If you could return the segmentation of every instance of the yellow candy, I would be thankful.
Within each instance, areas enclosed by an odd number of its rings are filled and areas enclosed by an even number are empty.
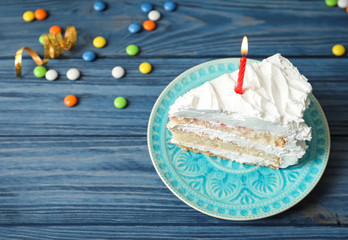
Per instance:
[[[139,71],[144,74],[147,74],[151,72],[152,68],[151,64],[147,62],[143,62],[143,63],[139,65]]]
[[[106,39],[103,37],[100,36],[96,37],[93,41],[93,45],[97,48],[103,48],[106,44]]]
[[[30,22],[34,20],[35,18],[34,12],[30,11],[26,11],[23,15],[23,20],[27,22]]]
[[[345,50],[346,51],[344,46],[339,44],[335,45],[332,49],[332,53],[336,56],[341,56],[345,54]]]

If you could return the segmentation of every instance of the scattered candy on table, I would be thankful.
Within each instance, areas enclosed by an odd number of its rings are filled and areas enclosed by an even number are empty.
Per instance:
[[[163,6],[166,11],[174,11],[176,8],[176,3],[175,3],[172,1],[167,1],[163,4],[165,5]]]
[[[23,15],[23,20],[27,22],[30,22],[36,19],[35,18],[34,12],[30,11],[26,11]]]
[[[64,104],[69,107],[72,107],[76,105],[78,101],[77,97],[73,95],[67,95],[64,99]]]
[[[49,81],[53,81],[57,79],[58,77],[58,72],[56,70],[52,69],[51,69],[47,71],[45,75],[46,79]]]
[[[142,27],[147,31],[151,31],[155,29],[156,25],[155,21],[158,21],[161,17],[161,13],[153,8],[153,5],[149,3],[144,3],[140,6],[142,11],[148,14],[148,19],[143,24],[133,23],[128,26],[128,31],[131,33],[137,33],[141,31]],[[57,79],[59,75],[57,71],[53,69],[48,70],[48,72],[44,66],[37,66],[34,70],[34,75],[39,78],[41,78],[45,76],[48,81],[53,81]],[[35,20],[43,20],[47,18],[48,14],[44,9],[37,9],[35,12],[27,11],[23,14],[23,20],[29,22]],[[125,73],[125,69],[120,66],[115,66],[112,70],[112,76],[118,79],[124,77]],[[66,75],[69,80],[77,80],[80,76],[80,72],[77,68],[72,68],[67,71]],[[101,36],[99,36],[93,39],[93,45],[97,48],[102,48],[106,46],[107,42],[105,38]],[[72,107],[76,105],[78,101],[77,97],[73,95],[69,95],[65,97],[64,102],[66,106]],[[139,71],[144,74],[149,74],[152,70],[151,63],[144,62],[139,65]],[[123,97],[117,97],[114,101],[114,106],[117,108],[125,108],[127,105],[127,99]],[[139,54],[139,47],[133,44],[127,46],[126,51],[127,54],[133,56]],[[87,51],[82,54],[82,59],[89,62],[95,60],[96,54],[91,51]],[[96,1],[93,6],[95,11],[104,11],[107,6],[105,2],[101,1]],[[176,8],[176,4],[171,1],[164,2],[164,9],[167,11],[174,11]],[[55,25],[49,29],[49,33],[57,34],[62,32],[62,27]],[[39,42],[44,46],[44,33],[39,37]],[[68,33],[74,38],[76,37],[76,33]],[[73,46],[76,41],[72,39]],[[348,1],[348,0],[340,0],[343,1]],[[339,6],[342,7],[343,3]],[[47,60],[43,62],[45,64]]]
[[[77,80],[80,76],[80,72],[79,70],[75,68],[72,68],[68,70],[66,74],[67,78],[70,80]]]
[[[99,36],[95,38],[94,37],[93,44],[96,48],[103,48],[106,44],[106,39],[104,37],[100,36]]]
[[[127,100],[123,97],[118,97],[116,98],[115,98],[114,102],[114,106],[117,108],[122,109],[120,108],[125,108],[127,104]]]
[[[335,56],[340,56],[344,55],[346,51],[344,46],[340,44],[338,44],[334,46],[333,45],[332,52]]]
[[[125,75],[125,71],[123,67],[119,66],[117,66],[113,68],[112,71],[112,75],[113,77],[118,79],[123,77]]]
[[[83,53],[82,58],[84,61],[90,62],[95,60],[96,56],[97,55],[93,52],[91,51],[87,51]]]
[[[99,11],[100,12],[105,10],[106,8],[106,3],[102,1],[99,1],[95,2],[93,6],[95,11]]]
[[[47,18],[47,12],[43,9],[37,9],[34,14],[36,19],[39,20],[43,20]]]
[[[146,20],[143,24],[143,28],[148,31],[151,31],[155,29],[156,25],[156,24],[155,22],[150,20]]]
[[[144,74],[147,74],[151,72],[152,71],[152,67],[150,63],[146,62],[144,62],[140,64],[139,67],[139,71]]]
[[[152,4],[148,3],[142,3],[140,7],[142,9],[140,10],[146,13],[150,12],[153,8]]]
[[[61,33],[62,31],[61,27],[57,25],[54,25],[50,27],[49,32],[49,33],[58,34],[56,33]]]
[[[138,54],[139,50],[138,46],[137,46],[133,44],[129,45],[128,45],[126,49],[126,53],[129,55],[133,56]]]
[[[39,40],[40,44],[44,45],[43,38],[42,36],[45,34],[42,34],[39,38]]]
[[[47,46],[44,47],[44,58],[42,59],[34,50],[29,47],[24,46],[16,51],[15,58],[15,68],[17,77],[21,76],[22,63],[22,59],[23,51],[26,50],[29,54],[34,62],[38,65],[48,64],[49,58],[54,58],[58,56],[62,55],[64,50],[69,50],[76,44],[77,38],[77,32],[74,26],[67,26],[65,35],[63,39],[60,33],[55,35],[53,34],[45,34],[42,36],[45,45],[47,39]],[[53,41],[55,44],[48,44]]]
[[[346,8],[348,5],[348,0],[338,0],[337,5],[339,8]]]
[[[152,21],[158,21],[161,17],[161,16],[160,12],[156,10],[153,10],[148,13],[148,18]]]
[[[132,33],[138,33],[141,29],[141,25],[137,23],[131,23],[128,28],[129,32]]]
[[[41,78],[45,76],[47,70],[46,69],[44,66],[38,66],[36,67],[35,67],[33,72],[36,77]]]

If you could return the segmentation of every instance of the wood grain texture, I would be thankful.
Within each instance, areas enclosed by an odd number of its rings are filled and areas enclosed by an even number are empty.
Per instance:
[[[343,9],[326,7],[324,1],[263,1],[251,0],[245,1],[199,0],[179,1],[176,12],[164,12],[161,0],[152,2],[163,15],[156,30],[132,35],[126,29],[131,22],[141,23],[147,16],[140,11],[141,0],[106,1],[109,8],[103,12],[94,12],[93,1],[68,1],[17,0],[4,2],[0,10],[0,136],[0,239],[233,239],[348,239],[348,149],[348,90],[347,57],[332,57],[331,48],[335,43],[348,44],[348,17]],[[326,171],[315,189],[302,201],[291,209],[270,218],[252,221],[227,221],[207,216],[187,206],[170,192],[162,182],[153,167],[147,150],[146,133],[148,120],[152,107],[160,93],[177,75],[198,64],[223,57],[240,57],[240,43],[243,35],[248,35],[250,45],[248,57],[260,60],[277,52],[287,57],[308,78],[329,122],[332,143],[330,157]],[[13,65],[15,50],[27,45],[42,54],[43,50],[37,38],[55,24],[62,26],[75,25],[79,32],[77,47],[57,59],[50,60],[48,67],[56,69],[61,75],[57,81],[51,82],[33,77],[34,62],[25,53],[22,78],[16,78]],[[43,8],[49,11],[49,19],[25,23],[21,17],[24,11]],[[66,80],[65,73],[71,67],[79,68],[83,76],[77,81]],[[79,96],[79,104],[73,108],[64,107],[63,100],[68,93]],[[122,79],[112,79],[111,70],[116,65],[123,66],[128,74]],[[128,108],[120,110],[112,105],[116,96],[125,96],[129,101]],[[149,75],[139,74],[138,65],[145,61],[151,62],[155,70]],[[92,39],[99,35],[107,37],[108,45],[102,49],[93,48]],[[142,49],[138,56],[130,57],[125,54],[125,47],[133,42]],[[96,62],[88,63],[81,60],[81,54],[87,50],[95,51],[98,55]]]
[[[164,185],[155,172],[147,152],[146,137],[51,137],[0,137],[0,167],[1,197],[0,208],[3,212],[0,216],[0,226],[9,225],[51,225],[112,224],[139,225],[169,225],[174,224],[204,226],[213,223],[225,225],[256,226],[286,226],[290,224],[297,226],[315,226],[326,225],[339,226],[348,224],[347,219],[339,217],[338,213],[348,215],[348,206],[343,203],[348,194],[346,189],[348,169],[348,163],[342,155],[335,154],[331,157],[336,161],[329,161],[328,168],[318,186],[306,199],[292,209],[273,217],[256,221],[232,222],[205,216],[187,206],[173,195]],[[346,142],[347,138],[334,137],[332,151],[336,153],[342,152],[348,153],[342,142]]]
[[[331,49],[335,43],[345,43],[348,36],[347,15],[341,8],[328,8],[323,1],[285,1],[271,0],[266,3],[257,0],[243,1],[201,1],[197,0],[185,1],[178,1],[178,11],[172,12],[165,12],[160,1],[153,3],[163,16],[155,31],[151,32],[144,31],[138,34],[129,34],[127,29],[129,24],[133,22],[141,23],[146,20],[146,14],[141,13],[140,6],[143,0],[109,1],[107,12],[94,12],[93,7],[93,1],[84,2],[72,1],[45,1],[35,0],[33,1],[9,2],[0,10],[3,18],[10,24],[2,25],[0,53],[0,57],[12,58],[17,49],[23,46],[30,46],[43,54],[43,49],[38,40],[40,35],[48,32],[50,26],[57,24],[62,26],[75,25],[79,31],[78,46],[74,51],[65,53],[67,57],[80,57],[83,51],[94,49],[92,45],[92,39],[100,34],[108,39],[108,46],[97,51],[102,57],[125,57],[125,46],[132,43],[140,46],[142,57],[160,56],[211,57],[221,57],[240,56],[240,46],[243,35],[249,36],[249,56],[269,56],[278,52],[291,56],[332,56]],[[50,16],[47,20],[28,23],[21,19],[22,13],[29,9],[37,10],[38,6],[49,11]]]
[[[0,228],[0,232],[3,229],[4,236],[16,239],[30,239],[35,240],[42,237],[42,233],[45,232],[45,239],[59,239],[63,240],[72,239],[81,239],[81,235],[86,237],[83,239],[138,239],[140,235],[142,239],[230,239],[245,239],[265,239],[276,240],[284,238],[292,240],[301,239],[344,239],[348,232],[348,228],[342,228],[334,227],[330,228],[324,227],[297,227],[293,226],[279,227],[262,227],[245,228],[237,226],[224,226],[214,225],[210,227],[184,226],[176,225],[168,227],[169,226],[121,226],[116,224],[108,226],[73,226],[63,227],[59,226],[49,227],[22,227]],[[278,232],[277,236],[273,235],[272,232]],[[293,233],[290,235],[286,233]]]

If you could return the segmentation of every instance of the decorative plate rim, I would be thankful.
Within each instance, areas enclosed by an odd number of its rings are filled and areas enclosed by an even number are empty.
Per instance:
[[[242,218],[226,217],[211,213],[199,208],[186,199],[181,196],[179,192],[168,183],[166,177],[162,175],[158,165],[154,160],[155,157],[152,155],[152,151],[151,146],[152,140],[150,137],[154,120],[154,116],[156,112],[159,102],[163,100],[163,98],[174,85],[181,80],[182,76],[191,72],[205,65],[209,66],[207,65],[214,63],[218,63],[228,61],[238,60],[241,58],[224,58],[222,59],[212,60],[199,64],[188,69],[183,72],[172,80],[165,88],[161,93],[154,104],[153,108],[152,108],[148,123],[147,136],[147,143],[150,157],[153,165],[158,175],[162,181],[171,192],[182,201],[189,206],[198,211],[209,216],[217,218],[226,220],[239,221],[247,221],[261,219],[273,216],[281,213],[291,208],[303,200],[316,187],[323,175],[327,166],[328,161],[330,153],[331,145],[331,138],[329,126],[324,112],[320,104],[313,94],[310,94],[313,99],[316,103],[319,108],[318,109],[323,117],[325,128],[327,131],[327,155],[326,159],[322,159],[325,161],[324,166],[320,167],[322,168],[321,174],[317,175],[312,186],[306,189],[305,193],[299,198],[294,201],[286,207],[277,212],[274,212],[270,214],[265,214],[257,217],[249,218]],[[255,62],[259,62],[258,60],[248,59],[248,63]]]

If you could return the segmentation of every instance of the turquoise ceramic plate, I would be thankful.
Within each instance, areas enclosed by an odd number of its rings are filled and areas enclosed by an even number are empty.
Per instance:
[[[248,220],[268,217],[279,213],[293,206],[304,198],[316,185],[324,172],[328,159],[330,144],[330,138],[328,124],[320,105],[314,96],[310,95],[311,105],[305,113],[305,122],[312,127],[312,140],[309,144],[307,152],[298,165],[284,169],[276,170],[270,168],[240,164],[235,162],[186,151],[170,143],[171,134],[167,129],[169,107],[173,104],[176,99],[191,89],[196,87],[225,73],[232,72],[238,68],[240,59],[222,59],[203,63],[184,72],[169,84],[159,97],[153,108],[148,127],[148,145],[153,164],[160,177],[169,189],[184,202],[195,209],[209,215],[220,218],[232,220]],[[257,61],[248,59],[249,64]]]

